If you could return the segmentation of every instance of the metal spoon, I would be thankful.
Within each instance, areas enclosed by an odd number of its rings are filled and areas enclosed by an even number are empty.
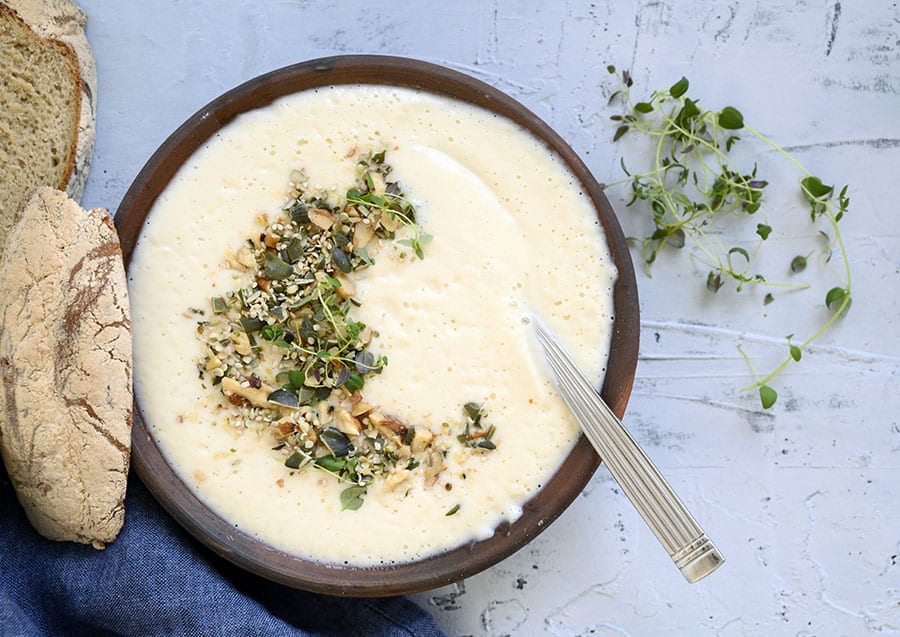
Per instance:
[[[577,366],[564,348],[539,320],[534,318],[532,322],[562,397],[587,437],[615,479],[688,581],[693,583],[712,572],[724,562],[724,558],[656,468]]]

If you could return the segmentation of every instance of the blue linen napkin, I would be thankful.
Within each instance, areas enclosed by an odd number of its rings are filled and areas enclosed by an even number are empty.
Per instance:
[[[294,637],[371,636],[438,637],[442,635],[431,617],[411,601],[401,597],[377,599],[347,599],[296,591],[247,573],[214,554],[185,533],[160,507],[134,473],[130,476],[126,504],[126,522],[118,539],[101,552],[85,545],[45,540],[33,530],[16,498],[5,470],[0,462],[0,637],[69,635],[102,636],[111,635],[200,637],[205,636],[289,636]]]

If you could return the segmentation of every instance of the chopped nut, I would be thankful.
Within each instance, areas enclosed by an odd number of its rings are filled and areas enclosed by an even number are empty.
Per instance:
[[[255,269],[257,265],[252,250],[246,246],[242,246],[237,253],[230,250],[225,251],[225,262],[228,267],[235,270],[242,270]]]
[[[378,412],[374,412],[370,415],[370,419],[374,425],[378,428],[382,427],[387,429],[393,433],[400,434],[404,434],[407,428],[404,423],[390,416],[386,416]]]
[[[236,255],[236,259],[239,264],[245,268],[255,268],[257,264],[254,254],[248,246],[243,246],[238,251]]]
[[[281,440],[287,437],[293,433],[294,429],[293,424],[287,421],[282,421],[274,425],[274,436],[276,440]]]
[[[326,425],[332,421],[332,416],[330,406],[327,402],[323,401],[316,404],[316,410],[318,418],[318,422],[319,426],[324,428]]]
[[[414,455],[425,450],[434,438],[434,434],[428,429],[424,427],[417,427],[414,431],[413,439],[411,443],[411,450]]]
[[[334,216],[328,211],[320,208],[309,210],[308,215],[311,222],[323,230],[327,230],[331,228],[335,221]]]
[[[235,253],[230,249],[226,249],[224,256],[224,261],[226,266],[232,269],[239,270],[243,270],[244,266],[238,261]]]
[[[398,459],[401,459],[410,457],[411,453],[409,446],[405,445],[406,444],[401,444],[396,448],[395,453]]]
[[[445,466],[443,455],[438,451],[432,451],[428,457],[428,463],[424,470],[425,486],[432,487],[436,482],[440,473],[444,470]]]
[[[354,436],[359,434],[362,429],[361,423],[355,418],[344,408],[338,408],[336,411],[335,423],[338,429],[349,436]]]
[[[237,394],[228,395],[228,399],[231,404],[237,406],[243,406],[249,404],[249,401],[245,398]]]
[[[354,228],[352,242],[355,248],[363,248],[368,245],[375,233],[375,229],[373,225],[369,223],[357,223]]]
[[[390,416],[387,416],[377,411],[373,411],[369,415],[370,420],[375,427],[379,429],[384,429],[398,435],[406,432],[406,427],[404,423]]]
[[[406,433],[406,425],[400,421],[388,416],[385,416],[379,412],[372,411],[368,416],[370,422],[375,429],[396,446],[399,447],[403,446],[402,436]]]
[[[210,353],[209,357],[204,368],[208,372],[222,366],[222,361],[214,354]]]
[[[373,406],[363,402],[358,402],[354,404],[351,410],[351,414],[355,417],[363,416],[373,410]]]
[[[351,298],[356,292],[356,287],[354,281],[347,275],[343,273],[335,273],[335,277],[341,284],[336,290],[337,294],[342,298],[347,299]]]
[[[230,398],[234,395],[245,399],[255,406],[262,407],[270,407],[267,397],[273,390],[267,386],[263,386],[259,388],[246,387],[236,380],[230,377],[223,377],[221,387],[224,394]]]
[[[243,356],[249,356],[252,352],[252,348],[250,344],[249,338],[246,333],[241,331],[242,332],[234,332],[231,337],[232,342],[234,346],[235,351]]]
[[[381,215],[379,223],[382,227],[391,232],[396,231],[402,224],[402,222],[398,216],[393,214],[385,213]]]
[[[381,173],[375,172],[370,172],[369,175],[372,181],[374,187],[373,192],[380,195],[385,193],[386,187],[386,183]]]
[[[385,490],[392,491],[398,486],[408,479],[411,474],[410,470],[403,468],[404,469],[395,468],[385,480],[384,485]]]

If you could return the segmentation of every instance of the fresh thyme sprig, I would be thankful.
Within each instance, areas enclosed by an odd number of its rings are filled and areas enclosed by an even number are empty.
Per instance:
[[[811,222],[826,226],[831,234],[819,230],[825,241],[822,262],[835,274],[840,284],[828,289],[823,301],[830,315],[815,332],[797,344],[788,335],[786,356],[769,374],[758,374],[749,356],[739,347],[755,379],[741,391],[758,390],[763,408],[769,408],[777,401],[777,393],[769,384],[791,363],[801,361],[803,351],[848,311],[852,300],[850,263],[838,223],[848,210],[850,201],[846,184],[838,193],[809,171],[779,145],[745,123],[742,112],[729,105],[718,111],[705,109],[687,95],[689,81],[683,77],[666,90],[653,91],[646,101],[632,101],[633,80],[627,70],[619,74],[613,65],[607,70],[621,80],[621,88],[612,95],[609,102],[620,101],[624,111],[610,118],[619,124],[613,136],[615,142],[630,133],[644,135],[655,143],[651,166],[646,172],[632,172],[621,162],[626,179],[611,185],[626,184],[630,195],[628,206],[645,201],[654,225],[653,231],[640,241],[641,255],[648,273],[662,248],[683,248],[688,241],[698,250],[694,256],[709,268],[705,283],[709,292],[716,293],[731,279],[739,293],[746,284],[797,290],[810,286],[769,280],[753,270],[755,257],[773,230],[762,204],[768,181],[758,177],[756,164],[749,170],[737,168],[731,154],[733,146],[742,139],[737,132],[760,141],[786,159],[800,172],[799,191],[808,204]],[[754,231],[757,243],[752,252],[740,246],[728,246],[720,240],[719,225],[724,217],[756,219]],[[804,270],[811,253],[794,257],[790,265],[791,273]],[[828,267],[835,245],[841,260],[841,272]],[[771,291],[764,296],[765,305],[774,301]]]

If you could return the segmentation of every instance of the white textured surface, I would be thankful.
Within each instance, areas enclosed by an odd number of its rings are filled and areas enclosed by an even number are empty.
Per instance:
[[[848,635],[900,633],[900,419],[900,235],[898,231],[900,124],[900,10],[896,2],[783,1],[481,2],[420,2],[413,10],[398,2],[121,2],[82,0],[99,71],[98,139],[84,204],[115,208],[141,166],[169,133],[210,99],[255,75],[305,59],[340,53],[389,53],[435,61],[484,80],[522,101],[565,137],[602,182],[618,178],[618,158],[630,147],[610,144],[607,63],[632,69],[638,90],[665,87],[685,74],[705,105],[740,107],[748,122],[783,144],[826,181],[851,183],[852,208],[842,225],[854,267],[854,303],[850,316],[777,383],[782,398],[771,412],[761,412],[754,396],[737,392],[748,373],[734,346],[740,336],[758,356],[779,356],[784,334],[805,331],[804,312],[814,316],[820,295],[810,295],[791,313],[779,301],[764,310],[756,293],[709,300],[687,254],[664,259],[651,279],[639,272],[642,318],[641,360],[626,422],[729,560],[716,574],[693,586],[686,584],[603,469],[565,514],[532,544],[494,568],[454,586],[417,596],[451,635]],[[766,247],[785,264],[814,240],[801,209],[784,198],[779,213],[799,220],[794,224],[770,211],[777,233]],[[640,218],[613,191],[611,198],[629,235],[641,231]],[[780,166],[762,154],[760,168],[772,181]]]

